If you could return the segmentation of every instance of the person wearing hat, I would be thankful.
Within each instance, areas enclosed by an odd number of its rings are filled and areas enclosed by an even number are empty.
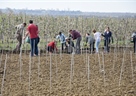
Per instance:
[[[61,44],[61,49],[63,53],[64,51],[64,46],[67,47],[66,42],[65,35],[61,32],[59,32],[59,33],[56,37],[57,40],[58,38]]]
[[[94,35],[95,43],[96,53],[100,52],[99,51],[99,46],[101,39],[101,33],[100,32],[96,32],[95,28],[93,31]]]

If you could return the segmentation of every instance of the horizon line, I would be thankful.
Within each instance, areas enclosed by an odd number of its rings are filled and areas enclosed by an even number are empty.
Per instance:
[[[45,11],[50,10],[54,11],[52,10],[56,11],[79,11],[85,13],[83,12],[90,13],[88,12],[97,13],[132,13],[136,14],[136,12],[106,12],[102,11],[104,12],[92,11],[85,11],[77,10],[63,9],[45,9],[39,8],[41,9],[36,9],[22,8],[11,8],[7,7],[7,8],[0,8],[1,9],[6,9],[10,8],[8,9],[15,10],[47,10]]]

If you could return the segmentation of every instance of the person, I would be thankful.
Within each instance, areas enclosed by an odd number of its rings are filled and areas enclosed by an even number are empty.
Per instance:
[[[86,44],[89,44],[90,49],[90,53],[93,53],[94,51],[94,47],[95,39],[88,33],[86,33]]]
[[[95,43],[96,53],[100,52],[99,51],[99,46],[101,39],[101,33],[100,32],[96,32],[95,28],[93,31],[94,35]]]
[[[132,41],[134,45],[133,47],[134,51],[135,54],[136,52],[136,32],[133,32],[131,37],[132,37],[133,40]]]
[[[16,52],[20,52],[20,50],[22,43],[22,39],[25,26],[26,28],[26,23],[23,23],[15,26],[16,30],[16,37],[18,42],[14,50],[13,49],[14,54]]]
[[[75,52],[76,54],[80,54],[80,43],[82,38],[81,37],[80,33],[78,31],[74,30],[69,30],[70,35],[73,39],[74,41],[76,39]]]
[[[49,53],[53,53],[56,49],[57,52],[56,41],[54,40],[50,42],[47,44],[47,50]]]
[[[31,53],[31,56],[38,56],[38,46],[37,46],[39,41],[38,37],[39,39],[38,34],[39,30],[38,32],[38,28],[34,23],[33,25],[33,20],[29,20],[29,24],[30,23],[28,27],[27,26],[27,31],[25,36],[24,39],[29,35],[30,37]]]
[[[26,39],[25,37],[25,42],[30,44],[30,35],[27,35]],[[41,42],[40,41],[40,38],[38,33],[38,42],[37,43]],[[37,27],[39,26],[37,25],[36,25]],[[27,34],[27,33],[28,32],[24,33]],[[38,32],[39,34],[39,31]]]
[[[111,32],[109,27],[107,27],[103,35],[102,33],[103,38],[104,36],[104,50],[105,52],[109,52],[109,45],[111,41],[111,38],[113,42],[112,36],[112,32]]]
[[[58,32],[60,33],[56,36],[56,39],[59,39],[61,44],[61,49],[63,53],[64,51],[64,44],[66,48],[67,47],[66,42],[65,36],[62,32]]]
[[[75,50],[74,43],[71,39],[72,38],[66,38],[67,50],[67,51],[69,54],[73,52],[74,54],[74,48]]]

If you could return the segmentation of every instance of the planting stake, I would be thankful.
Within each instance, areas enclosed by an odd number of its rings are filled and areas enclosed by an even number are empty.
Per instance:
[[[32,62],[31,57],[31,53],[29,56],[29,96],[32,96],[30,95],[30,91],[31,79],[31,64]]]
[[[4,83],[6,71],[7,58],[7,53],[6,55],[5,64],[4,68],[4,72],[2,80],[1,91],[1,96],[3,95],[2,91],[3,92]]]
[[[52,79],[52,61],[51,56],[52,54],[50,52],[50,92],[51,94],[52,86],[52,81],[51,83]]]
[[[124,62],[125,50],[123,53],[122,64],[121,69],[119,82],[119,87],[121,84],[122,75],[124,67]]]
[[[104,87],[105,85],[105,72],[104,59],[104,55],[102,51],[102,57],[103,65],[103,69],[101,70],[103,73],[104,83]]]
[[[90,79],[90,67],[89,62],[90,64],[89,57],[88,55],[88,89],[90,89],[89,85]]]
[[[134,85],[134,79],[133,68],[132,55],[132,51],[130,51],[130,55],[131,63],[132,75],[132,81]]]

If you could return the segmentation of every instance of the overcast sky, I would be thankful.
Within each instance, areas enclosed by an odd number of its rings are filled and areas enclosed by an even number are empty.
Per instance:
[[[127,12],[136,13],[136,0],[0,0],[0,8],[7,8],[24,9],[45,9],[62,10],[75,10],[73,11],[79,10],[85,12]]]

